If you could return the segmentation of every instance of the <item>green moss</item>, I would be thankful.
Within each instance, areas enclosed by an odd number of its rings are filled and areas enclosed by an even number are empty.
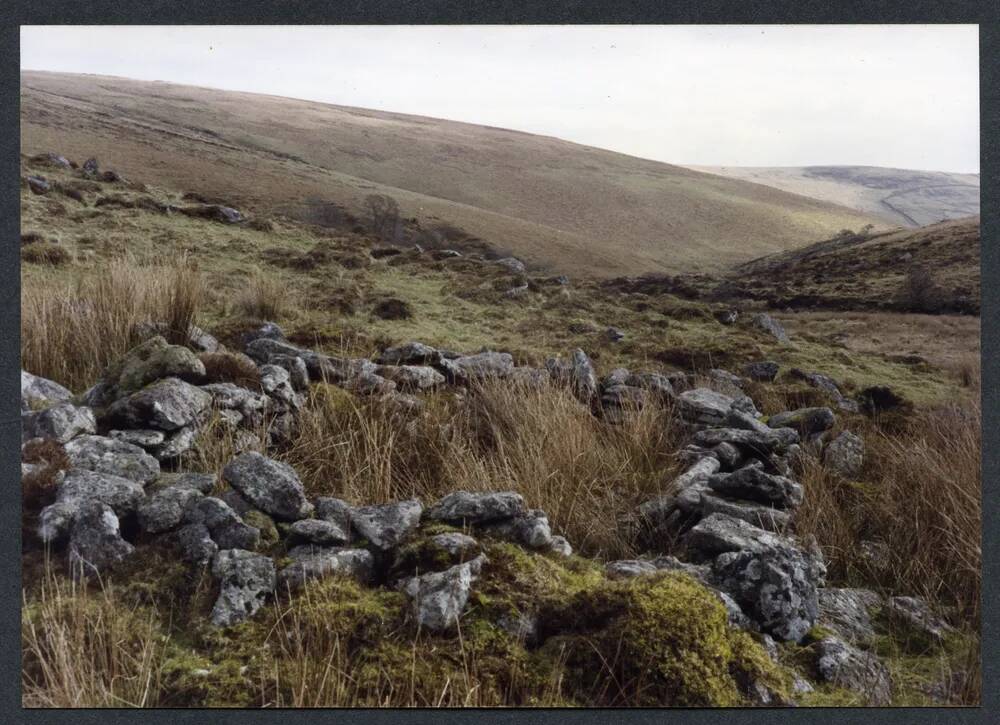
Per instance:
[[[269,549],[278,543],[279,539],[278,530],[274,521],[271,517],[264,513],[255,509],[251,509],[245,513],[242,517],[247,524],[256,528],[260,531],[260,537],[258,548],[263,549]]]
[[[607,582],[573,596],[547,614],[544,628],[559,632],[545,643],[547,651],[561,651],[572,674],[571,685],[606,705],[732,706],[748,702],[743,688],[753,681],[772,687],[781,698],[787,697],[787,674],[770,662],[762,648],[747,635],[730,630],[723,605],[705,588],[686,575],[673,573],[621,582]]]

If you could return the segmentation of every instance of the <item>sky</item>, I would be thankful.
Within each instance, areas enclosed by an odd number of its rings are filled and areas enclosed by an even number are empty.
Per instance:
[[[979,173],[979,124],[978,27],[973,25],[757,26],[22,26],[21,69],[103,74],[268,94],[470,122],[541,134],[675,164],[743,166],[859,165]]]

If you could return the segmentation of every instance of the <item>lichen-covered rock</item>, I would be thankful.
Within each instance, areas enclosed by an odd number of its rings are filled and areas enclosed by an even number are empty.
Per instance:
[[[529,549],[545,549],[551,547],[552,537],[547,515],[541,510],[530,510],[524,514],[479,526],[479,530],[485,535],[517,543]]]
[[[787,530],[790,524],[791,518],[787,512],[770,506],[739,500],[734,500],[712,495],[702,491],[697,505],[699,513],[703,516],[708,516],[714,513],[724,514],[731,517],[744,520],[752,525],[771,532],[781,532]]]
[[[939,644],[955,630],[944,620],[933,613],[925,600],[919,598],[904,596],[898,596],[889,598],[886,608],[886,613],[890,622],[905,630],[904,634],[906,639],[915,640],[920,644]]]
[[[140,527],[148,533],[160,533],[174,529],[182,522],[185,512],[190,504],[203,496],[202,492],[193,487],[181,486],[169,486],[151,495],[139,504],[137,510],[137,516]]]
[[[205,385],[200,388],[212,396],[212,403],[217,408],[237,411],[245,418],[253,420],[259,416],[267,407],[268,399],[264,394],[253,391],[233,383],[224,382]]]
[[[22,413],[23,440],[38,438],[53,440],[60,443],[67,443],[76,436],[96,433],[96,419],[90,407],[76,406],[71,403],[57,403],[41,411]]]
[[[481,555],[470,561],[454,566],[444,571],[426,574],[406,580],[402,588],[412,602],[414,618],[420,628],[433,632],[443,632],[455,627],[467,603],[473,581],[477,578],[486,559],[485,555]]]
[[[194,523],[183,526],[177,530],[174,536],[182,557],[185,561],[202,566],[206,565],[212,561],[220,548],[211,537],[211,533],[205,525],[200,523]]]
[[[704,518],[686,534],[685,542],[688,548],[704,555],[712,556],[728,552],[748,551],[758,553],[781,549],[789,543],[787,539],[752,525],[745,521],[723,514],[715,513]]]
[[[892,680],[889,671],[874,654],[860,650],[834,637],[823,638],[816,646],[817,652],[816,670],[821,680],[860,694],[871,706],[886,706],[891,702],[892,692]]]
[[[751,325],[773,337],[779,342],[783,344],[790,343],[789,337],[781,324],[766,313],[756,313],[751,320]]]
[[[184,510],[183,524],[201,524],[207,528],[213,541],[222,549],[242,549],[251,550],[256,548],[260,539],[259,529],[246,523],[230,506],[220,499],[206,496],[201,498],[195,497]]]
[[[573,548],[569,541],[563,536],[555,535],[557,536],[552,536],[548,548],[549,551],[554,554],[561,557],[570,557],[573,553]]]
[[[268,364],[260,367],[260,376],[261,386],[267,396],[271,399],[273,408],[275,403],[280,403],[277,408],[281,410],[297,410],[301,405],[301,399],[295,392],[291,382],[290,372],[282,366]]]
[[[363,583],[370,583],[374,576],[374,556],[366,549],[347,549],[311,547],[310,552],[295,556],[293,562],[284,568],[279,575],[279,585],[293,590],[302,586],[308,581],[335,575],[349,576]]]
[[[848,431],[844,431],[827,445],[823,455],[823,462],[831,470],[849,480],[857,479],[861,474],[863,468],[865,447],[863,439]]]
[[[194,352],[183,346],[168,344],[162,336],[155,336],[134,347],[110,368],[104,377],[103,381],[117,389],[116,397],[134,392],[155,381],[166,378],[176,378],[191,382],[199,382],[205,377],[205,368]]]
[[[303,519],[293,523],[289,528],[288,532],[292,540],[311,543],[320,546],[329,546],[346,544],[348,540],[348,533],[337,524],[321,519]]]
[[[437,365],[442,358],[441,353],[434,348],[419,342],[413,341],[397,346],[388,348],[379,355],[376,362],[381,365]]]
[[[761,430],[750,430],[738,428],[723,428],[706,429],[696,432],[691,441],[696,445],[708,448],[712,448],[724,443],[736,446],[747,453],[760,457],[764,457],[773,452],[783,453],[789,446],[799,442],[799,434],[791,428],[781,428]]]
[[[223,471],[223,479],[243,495],[249,502],[262,511],[280,520],[293,521],[307,517],[313,512],[313,506],[305,498],[303,486],[296,473],[290,466],[266,457],[256,452],[246,452],[239,455],[228,463]]]
[[[754,466],[748,466],[731,473],[714,475],[708,478],[707,483],[708,487],[717,492],[730,497],[744,499],[784,509],[797,507],[802,503],[804,495],[801,484],[784,476],[772,475]]]
[[[795,430],[801,435],[806,436],[821,433],[831,428],[836,421],[836,417],[832,410],[826,407],[815,407],[783,412],[770,416],[767,422],[770,428],[791,428]]]
[[[819,623],[836,633],[840,638],[850,642],[865,642],[870,640],[876,635],[872,620],[872,613],[882,605],[882,597],[870,590],[855,588],[824,588],[819,590],[818,598],[819,610]]]
[[[753,550],[733,551],[719,555],[712,564],[712,581],[715,586],[733,597],[747,616],[764,631],[783,641],[800,642],[816,622],[818,615],[818,587],[822,585],[826,569],[817,557],[786,542],[781,545]]]
[[[475,538],[459,532],[448,532],[435,535],[430,538],[430,544],[445,552],[450,556],[457,557],[472,551],[478,551],[480,545]]]
[[[417,499],[412,499],[388,504],[351,508],[349,514],[352,528],[356,531],[376,548],[385,551],[395,548],[411,534],[419,525],[423,507]]]
[[[126,478],[145,484],[155,480],[160,473],[160,465],[156,459],[137,446],[122,441],[95,435],[85,435],[77,437],[65,444],[64,449],[72,467]]]
[[[141,484],[131,479],[82,469],[70,469],[66,474],[58,489],[55,503],[43,509],[39,533],[43,541],[54,541],[63,537],[77,514],[86,502],[97,501],[111,508],[116,515],[123,516],[133,513],[144,498],[144,491]]]
[[[70,532],[69,549],[69,563],[73,575],[85,577],[103,572],[122,561],[134,551],[134,547],[121,537],[118,517],[112,508],[99,500],[93,499],[82,503],[74,518]]]
[[[274,355],[270,357],[270,364],[278,366],[286,370],[289,374],[289,380],[294,391],[304,391],[308,389],[311,380],[307,365],[301,356],[279,355]]]
[[[350,512],[351,506],[345,501],[341,499],[333,497],[321,497],[316,499],[315,508],[315,518],[331,522],[349,534],[350,532]]]
[[[499,352],[487,351],[472,355],[462,356],[449,362],[460,372],[464,380],[473,381],[481,381],[496,378],[504,378],[515,368],[511,354]]]
[[[777,362],[769,361],[755,361],[743,365],[743,371],[745,375],[755,381],[768,382],[773,382],[778,374],[780,367]]]
[[[519,274],[525,273],[526,269],[525,263],[515,257],[506,257],[496,260],[495,259],[495,264],[501,266],[514,273]]]
[[[343,383],[346,388],[358,395],[381,396],[392,394],[396,389],[396,383],[372,372],[360,372],[360,373]]]
[[[445,376],[432,367],[420,365],[406,365],[394,366],[382,365],[377,368],[376,373],[386,379],[395,382],[399,390],[406,391],[422,391],[432,389],[445,383]]]
[[[214,625],[224,627],[240,623],[251,617],[262,605],[267,594],[274,591],[276,584],[276,573],[273,561],[269,557],[238,549],[225,549],[218,552],[213,560],[212,573],[221,583],[220,593],[212,611],[211,620]]]
[[[183,473],[165,473],[161,475],[156,484],[160,489],[168,487],[183,487],[195,489],[203,494],[207,495],[211,493],[217,482],[217,478],[214,474],[194,472],[185,472]]]
[[[729,413],[733,406],[733,398],[706,388],[697,388],[683,392],[677,396],[678,411],[682,418],[688,422],[705,425],[719,426],[724,424]]]
[[[523,514],[527,511],[523,497],[515,492],[472,493],[464,491],[456,491],[442,498],[428,510],[426,515],[427,519],[458,525],[476,525],[515,517]]]
[[[38,410],[59,403],[66,403],[71,401],[73,394],[67,388],[52,381],[21,370],[21,394],[22,408],[30,410]]]
[[[124,398],[117,400],[110,408],[108,414],[113,421],[124,421],[128,427],[141,428],[153,428],[170,432],[199,423],[211,405],[212,397],[208,392],[177,378],[164,378]]]
[[[675,384],[676,376],[672,379],[665,375],[657,373],[631,373],[623,383],[629,386],[641,388],[647,391],[662,402],[665,402],[673,399],[676,393]]]

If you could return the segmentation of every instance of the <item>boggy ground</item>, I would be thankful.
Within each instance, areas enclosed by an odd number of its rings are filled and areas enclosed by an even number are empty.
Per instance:
[[[453,490],[516,490],[573,544],[577,554],[565,559],[496,541],[483,544],[489,561],[456,633],[435,636],[414,628],[402,593],[333,578],[272,599],[252,621],[219,631],[206,621],[216,593],[210,575],[181,564],[155,543],[140,544],[123,569],[83,586],[65,577],[64,559],[47,556],[25,533],[24,698],[25,705],[703,705],[747,704],[746,674],[790,698],[793,671],[811,678],[809,649],[825,637],[821,628],[797,645],[782,645],[777,666],[748,635],[727,625],[723,607],[689,579],[675,573],[617,583],[602,577],[602,562],[643,553],[622,522],[628,512],[663,490],[681,469],[674,454],[685,442],[669,411],[652,406],[619,427],[603,423],[556,385],[532,392],[488,387],[464,401],[445,390],[425,395],[424,413],[405,426],[379,406],[323,383],[310,388],[296,439],[268,453],[295,466],[309,497],[334,495],[358,505],[418,497],[427,505]],[[663,294],[621,293],[584,281],[532,277],[486,260],[413,252],[381,256],[382,243],[364,233],[337,234],[276,218],[232,226],[159,209],[156,204],[191,205],[176,191],[80,179],[76,172],[29,165],[24,169],[65,185],[42,195],[23,190],[22,367],[82,393],[138,341],[135,324],[144,320],[192,320],[238,350],[240,334],[268,319],[279,322],[292,342],[334,354],[364,357],[411,339],[471,354],[482,347],[508,350],[520,365],[535,365],[577,346],[589,352],[601,374],[616,368],[700,374],[767,358],[781,365],[775,383],[748,383],[747,391],[764,414],[831,401],[789,372],[793,367],[830,375],[848,395],[870,385],[889,385],[917,405],[909,413],[877,419],[842,412],[836,425],[864,436],[868,450],[861,480],[846,483],[821,466],[806,467],[800,478],[807,494],[795,526],[800,536],[815,535],[828,561],[829,584],[924,596],[957,630],[943,643],[914,642],[880,619],[873,647],[890,666],[893,704],[970,703],[978,701],[979,444],[977,370],[834,341],[823,316],[793,315],[791,344],[783,345],[750,324],[747,309],[734,326],[719,324],[711,306]],[[496,625],[497,607],[517,606],[520,597],[568,624],[559,636],[531,644]],[[218,473],[234,454],[234,440],[208,430],[179,468]],[[794,698],[803,704],[862,704],[859,695],[828,684]],[[874,568],[857,543],[881,540],[892,561]],[[25,510],[30,514],[46,494],[31,490]],[[636,670],[636,662],[661,661],[657,671]],[[977,351],[978,339],[955,341]]]

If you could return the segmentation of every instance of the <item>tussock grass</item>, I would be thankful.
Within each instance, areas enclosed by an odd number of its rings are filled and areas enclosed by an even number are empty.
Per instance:
[[[269,320],[280,320],[287,315],[292,306],[287,285],[283,284],[279,279],[261,274],[253,274],[242,291],[235,299],[235,306],[237,310],[247,317]]]
[[[807,464],[802,480],[806,490],[805,502],[797,517],[797,529],[804,534],[814,534],[826,553],[833,577],[925,597],[938,606],[956,606],[964,619],[978,622],[981,580],[981,410],[976,402],[963,407],[953,406],[915,412],[904,427],[885,430],[877,420],[861,433],[866,441],[866,464],[861,483],[847,483],[816,463]],[[889,555],[887,566],[875,568],[858,544],[863,540],[882,541]]]
[[[160,669],[164,652],[164,638],[154,613],[128,604],[120,599],[112,588],[80,585],[56,574],[46,565],[39,589],[30,602],[26,597],[22,611],[22,703],[24,707],[147,707],[156,705],[160,689]]]
[[[285,456],[302,477],[310,494],[338,495],[356,502],[379,502],[415,496],[428,502],[456,490],[513,490],[522,494],[530,506],[545,510],[555,531],[567,536],[574,546],[587,553],[619,557],[633,551],[622,520],[641,502],[664,491],[677,465],[672,458],[678,438],[666,410],[653,405],[631,416],[623,426],[611,426],[596,419],[564,389],[547,385],[534,390],[494,382],[478,386],[459,401],[444,394],[430,400],[424,413],[408,419],[384,405],[357,400],[332,387],[322,386],[314,391],[301,422],[299,434]]]
[[[189,267],[185,258],[170,265],[140,265],[126,257],[111,261],[101,273],[46,287],[27,286],[22,290],[21,343],[21,363],[23,368],[35,374],[57,381],[75,391],[83,390],[99,379],[107,365],[118,358],[139,342],[138,327],[142,322],[167,321],[172,330],[186,330],[196,317],[200,292],[200,282],[197,271]]]

